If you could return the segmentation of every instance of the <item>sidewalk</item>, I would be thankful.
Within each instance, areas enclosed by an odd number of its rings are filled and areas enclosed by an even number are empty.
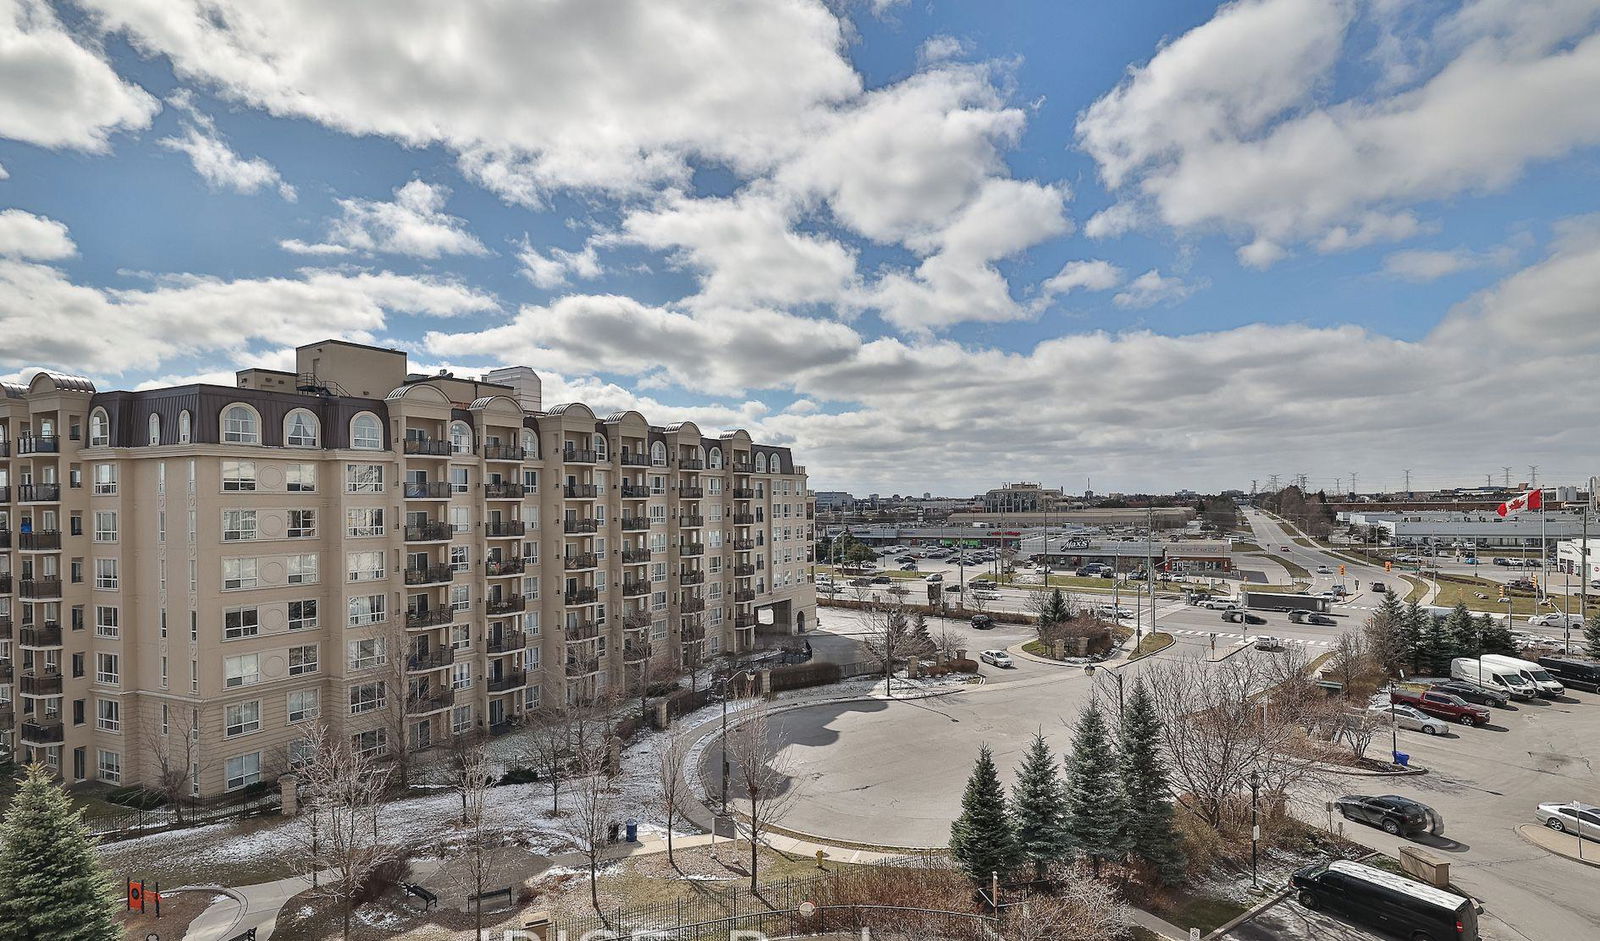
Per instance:
[[[265,941],[271,934],[283,905],[292,897],[310,888],[310,877],[294,876],[272,882],[218,890],[228,893],[229,898],[218,900],[191,923],[184,941],[225,941],[251,928],[257,928],[257,941]]]

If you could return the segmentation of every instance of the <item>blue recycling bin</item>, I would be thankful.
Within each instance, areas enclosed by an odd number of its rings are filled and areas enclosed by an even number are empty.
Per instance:
[[[1397,751],[1393,751],[1393,762],[1402,768],[1409,767],[1409,754]]]
[[[638,820],[634,818],[630,818],[626,820],[626,843],[637,843]]]

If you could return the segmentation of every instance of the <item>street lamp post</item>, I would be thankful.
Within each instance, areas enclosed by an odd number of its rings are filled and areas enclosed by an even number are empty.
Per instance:
[[[1258,770],[1252,770],[1250,778],[1251,796],[1251,811],[1252,825],[1251,838],[1252,888],[1258,888],[1258,845],[1260,833],[1258,815],[1259,776]]]
[[[1120,672],[1116,670],[1099,671],[1112,677],[1117,681],[1119,711],[1118,715],[1119,727],[1122,722],[1125,698],[1124,693],[1124,678]],[[1098,671],[1095,664],[1085,664],[1084,670],[1085,674],[1092,676]]]

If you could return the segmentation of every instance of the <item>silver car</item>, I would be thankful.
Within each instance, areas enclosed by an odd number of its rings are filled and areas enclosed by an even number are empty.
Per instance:
[[[1537,804],[1537,818],[1546,826],[1556,831],[1578,835],[1589,839],[1600,840],[1600,807],[1580,802],[1563,802]]]
[[[1448,733],[1449,727],[1444,721],[1424,713],[1410,706],[1397,704],[1389,705],[1375,704],[1369,707],[1369,712],[1376,714],[1381,718],[1391,718],[1401,728],[1419,731],[1431,735],[1440,735]]]

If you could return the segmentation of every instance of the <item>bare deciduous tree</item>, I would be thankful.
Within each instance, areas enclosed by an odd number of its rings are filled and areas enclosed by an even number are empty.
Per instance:
[[[767,832],[787,813],[797,794],[796,782],[792,775],[792,761],[776,747],[783,737],[780,729],[772,723],[767,704],[758,701],[744,713],[745,718],[729,732],[722,744],[731,765],[733,781],[729,791],[740,800],[750,843],[750,881],[752,892],[758,887],[758,849]]]
[[[458,871],[458,879],[475,900],[473,906],[475,938],[480,941],[484,938],[482,905],[484,893],[491,883],[496,863],[495,850],[499,847],[502,837],[501,833],[488,825],[486,810],[489,792],[494,782],[493,766],[486,749],[474,744],[452,755],[452,782],[461,794],[463,813],[460,830],[464,841],[462,867]]]
[[[861,642],[868,658],[880,666],[885,680],[885,694],[892,696],[892,680],[896,664],[907,657],[916,654],[923,643],[914,631],[907,610],[903,604],[894,602],[885,604],[876,604],[864,610],[865,632]]]
[[[389,746],[391,782],[402,790],[410,787],[416,749],[409,733],[408,705],[411,701],[407,663],[411,655],[404,632],[393,632],[384,637],[386,659],[384,668],[378,672],[378,678],[383,682],[386,692],[382,708],[378,711],[386,731]]]
[[[1005,925],[1005,938],[1017,941],[1107,941],[1130,937],[1132,921],[1129,909],[1110,883],[1095,879],[1072,879],[1055,894],[1034,896],[1008,910]]]
[[[687,745],[681,731],[667,731],[659,753],[657,770],[658,778],[653,796],[655,806],[663,818],[666,831],[668,861],[673,868],[677,868],[674,853],[674,828],[684,801],[692,797],[683,769],[687,754]]]
[[[204,771],[199,743],[202,715],[197,706],[182,702],[170,703],[151,703],[142,725],[140,742],[152,767],[149,787],[161,795],[171,809],[176,823],[180,826],[184,823],[184,812],[193,799],[192,781]]]
[[[569,838],[584,857],[588,868],[592,907],[600,911],[597,883],[598,869],[608,842],[610,828],[615,825],[621,798],[606,774],[606,746],[600,741],[576,746],[572,755],[571,810],[561,821],[560,831]]]
[[[1341,733],[1353,756],[1359,760],[1364,757],[1377,733],[1385,724],[1382,717],[1365,709],[1347,711],[1342,717],[1343,723]]]
[[[477,728],[464,733],[452,735],[447,744],[443,766],[446,782],[459,793],[461,804],[460,824],[464,827],[469,825],[469,811],[470,791],[479,786],[478,773],[489,765],[484,745],[486,734]]]

